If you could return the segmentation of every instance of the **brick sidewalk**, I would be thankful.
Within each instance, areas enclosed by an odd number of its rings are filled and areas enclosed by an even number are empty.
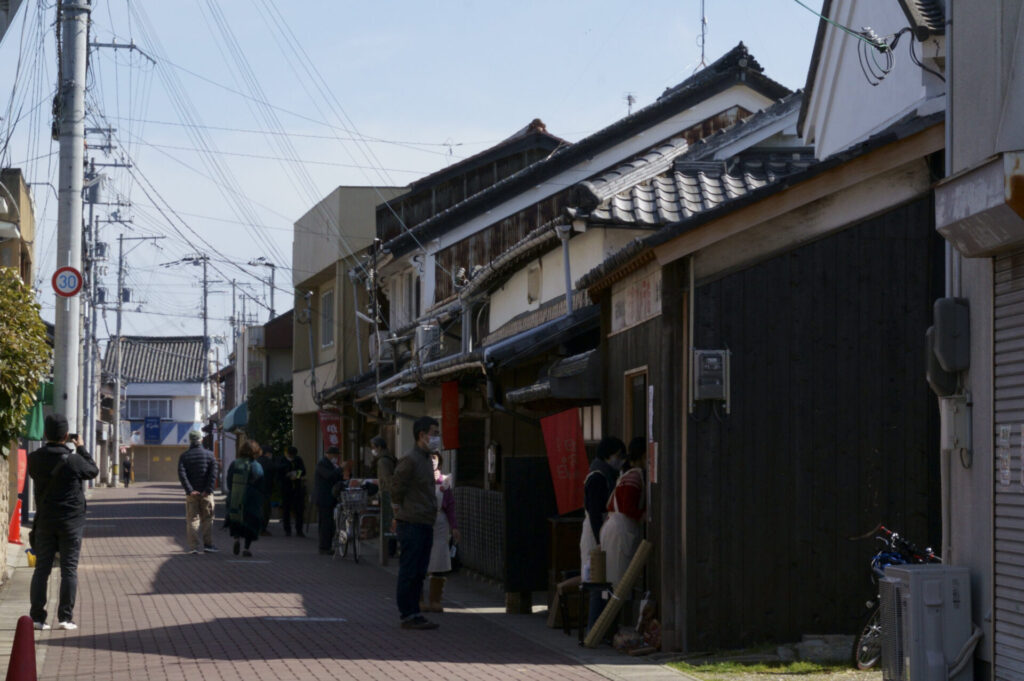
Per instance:
[[[230,539],[217,521],[214,537],[222,553],[195,556],[184,552],[184,504],[179,486],[167,484],[142,484],[126,489],[97,488],[92,494],[79,577],[76,632],[36,632],[43,659],[39,679],[85,678],[150,680],[165,679],[407,679],[449,681],[460,679],[597,679],[611,677],[583,664],[573,656],[525,638],[494,618],[454,608],[439,617],[439,631],[401,631],[394,602],[394,575],[368,561],[359,564],[317,555],[314,539],[265,537],[253,545],[254,558],[240,559],[230,553]]]

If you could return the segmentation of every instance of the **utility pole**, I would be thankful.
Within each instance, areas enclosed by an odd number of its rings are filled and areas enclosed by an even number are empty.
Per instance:
[[[118,236],[119,250],[117,288],[116,327],[115,340],[115,378],[113,438],[113,470],[119,470],[120,466],[121,426],[121,394],[123,361],[121,337],[124,296],[125,257],[124,241],[134,241],[159,240],[165,237],[157,236],[126,237],[122,234]],[[117,474],[112,476],[111,485],[117,487]]]
[[[58,267],[70,267],[81,273],[82,247],[81,239],[84,144],[84,90],[86,81],[88,24],[91,11],[89,0],[60,0],[58,9],[62,40],[59,58],[59,77],[55,126],[59,135],[60,149],[59,156],[57,262]],[[66,415],[71,432],[77,432],[81,419],[81,406],[78,399],[79,382],[80,318],[81,301],[77,294],[66,298],[58,297],[55,306],[54,362],[55,410]]]
[[[262,266],[270,268],[270,303],[269,312],[270,316],[268,321],[273,319],[275,316],[274,296],[275,292],[275,280],[276,264],[270,261],[263,255],[248,262],[249,266]]]
[[[212,281],[208,278],[208,272],[209,256],[205,254],[187,256],[173,263],[164,263],[165,266],[181,263],[189,263],[195,265],[201,265],[203,269],[203,277],[202,281],[203,291],[203,302],[202,306],[203,326],[203,391],[202,414],[204,424],[209,420],[210,412],[210,397],[211,393],[210,380],[210,341],[208,331],[208,307],[209,285],[213,283],[221,283],[220,280]]]

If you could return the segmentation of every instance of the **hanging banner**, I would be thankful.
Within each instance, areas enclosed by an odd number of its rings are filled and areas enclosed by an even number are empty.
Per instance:
[[[458,381],[449,381],[442,383],[442,410],[441,425],[443,446],[445,450],[459,449],[459,398]]]
[[[587,459],[578,409],[574,408],[540,420],[547,452],[552,479],[560,515],[582,508],[584,504],[584,493],[583,484],[589,468]]]
[[[146,445],[159,445],[161,442],[161,419],[157,416],[146,416],[144,423],[144,440]]]
[[[318,413],[322,436],[323,448],[325,452],[331,446],[340,448],[341,420],[340,412],[320,411]]]

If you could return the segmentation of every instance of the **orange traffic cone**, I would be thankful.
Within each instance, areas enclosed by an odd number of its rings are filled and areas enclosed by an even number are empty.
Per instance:
[[[22,543],[20,539],[21,521],[21,509],[22,501],[18,498],[14,511],[11,515],[9,525],[9,543],[20,544]]]
[[[19,618],[13,643],[6,677],[6,681],[37,681],[36,661],[34,643],[34,624],[30,616],[24,615]]]

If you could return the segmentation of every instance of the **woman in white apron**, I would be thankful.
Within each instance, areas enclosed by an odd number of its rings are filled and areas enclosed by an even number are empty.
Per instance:
[[[604,437],[600,442],[584,483],[585,514],[580,542],[581,564],[588,579],[587,568],[589,564],[591,550],[599,546],[600,533],[605,520],[607,503],[625,456],[625,445],[620,439],[612,437]],[[603,608],[602,593],[594,591],[590,595],[588,626],[592,626]]]
[[[441,474],[441,454],[432,451],[431,455],[434,471],[438,511],[433,528],[433,540],[428,568],[429,578],[428,588],[423,593],[429,593],[429,602],[421,604],[421,611],[440,613],[444,611],[441,602],[446,579],[440,575],[451,571],[451,556],[449,544],[450,537],[457,545],[460,539],[456,521],[454,493],[451,476]]]
[[[642,438],[637,438],[631,441],[627,457],[627,466],[620,476],[607,503],[608,516],[601,530],[601,545],[606,554],[607,580],[615,586],[620,582],[634,555],[643,535],[642,522],[645,511],[645,485],[643,471],[644,456],[646,447]]]

